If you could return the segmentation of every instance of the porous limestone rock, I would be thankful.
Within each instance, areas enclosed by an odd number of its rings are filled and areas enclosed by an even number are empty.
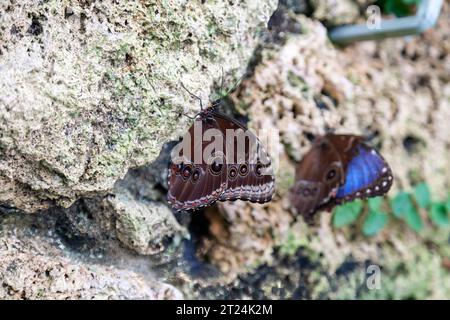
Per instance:
[[[165,198],[165,192],[158,187],[167,183],[167,166],[170,155],[170,143],[163,148],[157,159],[150,165],[130,170],[124,178],[117,181],[112,191],[106,196],[102,196],[86,199],[80,199],[68,209],[56,208],[49,212],[61,216],[60,223],[66,237],[90,239],[95,239],[101,242],[100,247],[104,245],[109,246],[111,240],[119,240],[126,247],[142,255],[151,255],[159,253],[165,250],[168,243],[179,244],[180,240],[188,235],[186,230],[178,223],[169,207],[160,201]]]
[[[73,264],[63,258],[59,258],[36,255],[32,250],[18,253],[2,253],[2,264],[0,268],[0,281],[2,285],[0,289],[0,299],[56,299],[60,300],[75,299],[181,299],[183,294],[171,285],[161,283],[156,280],[151,281],[145,280],[142,276],[127,270],[119,270],[114,268],[97,265],[79,264]]]
[[[182,229],[176,220],[171,211],[167,206],[161,203],[147,203],[144,201],[137,201],[127,192],[123,192],[105,198],[100,202],[103,210],[107,210],[102,215],[105,223],[112,218],[114,222],[114,230],[118,239],[129,248],[140,254],[152,254],[157,253],[164,249],[164,240],[169,237],[176,236],[182,236]],[[91,208],[92,214],[97,214],[96,210]],[[98,208],[98,202],[96,207]]]
[[[313,17],[320,20],[324,21],[330,25],[334,25],[349,24],[354,22],[360,18],[359,8],[358,3],[352,0],[312,0],[311,3],[314,10]]]
[[[54,215],[46,216],[44,220],[32,215],[27,217],[16,215],[4,216],[0,214],[0,299],[144,299],[180,299],[184,296],[178,289],[157,279],[147,269],[147,273],[130,270],[130,262],[133,258],[128,258],[128,265],[123,267],[100,261],[88,261],[88,256],[81,259],[77,255],[71,254],[71,250],[63,243],[54,230]],[[114,258],[114,262],[120,259]]]

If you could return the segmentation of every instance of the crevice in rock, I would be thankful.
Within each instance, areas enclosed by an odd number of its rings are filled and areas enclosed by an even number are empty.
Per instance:
[[[29,33],[35,36],[36,36],[40,35],[43,31],[43,27],[40,21],[40,18],[33,14],[31,19],[31,23],[27,31]]]

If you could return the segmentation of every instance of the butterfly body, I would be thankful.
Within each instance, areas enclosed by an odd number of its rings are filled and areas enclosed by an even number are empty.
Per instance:
[[[257,137],[244,126],[235,120],[211,107],[201,111],[183,139],[184,147],[180,154],[179,160],[170,162],[168,181],[169,189],[167,198],[173,209],[178,211],[185,210],[193,210],[210,205],[217,201],[226,201],[245,200],[260,203],[270,201],[274,192],[274,179],[269,157],[262,147]],[[236,134],[236,139],[229,138],[230,134]],[[186,148],[190,149],[191,153],[185,153]],[[237,138],[242,138],[240,145]]]
[[[303,158],[296,169],[296,182],[291,189],[290,198],[291,202],[299,214],[308,216],[320,209],[331,208],[336,205],[359,198],[363,199],[369,197],[383,195],[390,189],[393,180],[391,170],[380,154],[363,142],[363,137],[352,135],[337,135],[329,134],[315,140],[311,149]]]

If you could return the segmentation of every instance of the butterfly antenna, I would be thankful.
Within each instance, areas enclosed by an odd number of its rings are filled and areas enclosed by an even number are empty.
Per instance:
[[[225,97],[229,95],[232,91],[236,89],[239,84],[248,74],[246,71],[235,83],[230,89],[226,92]]]
[[[221,79],[220,92],[222,92],[224,88],[224,69],[222,65],[221,68]]]
[[[235,83],[224,95],[222,95],[216,100],[212,103],[212,106],[215,107],[219,105],[221,100],[229,95],[238,85],[242,80],[244,78],[249,74],[247,72],[243,74]],[[222,92],[224,85],[224,74],[222,73],[222,78],[221,83],[220,92]],[[223,66],[222,68],[222,72],[223,72]]]
[[[180,84],[185,91],[189,93],[188,94],[195,98],[199,100],[201,110],[203,110],[203,106],[202,99],[198,96],[189,91],[184,85],[184,84],[180,82]]]
[[[187,117],[192,120],[195,120],[197,116],[192,117],[185,113],[183,115]]]

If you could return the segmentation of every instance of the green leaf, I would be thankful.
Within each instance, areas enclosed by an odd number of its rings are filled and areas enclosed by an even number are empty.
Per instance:
[[[338,228],[348,225],[354,222],[358,217],[361,212],[362,208],[362,201],[358,200],[339,206],[335,209],[333,217],[333,225]]]
[[[381,197],[377,197],[373,198],[369,198],[368,202],[369,208],[369,210],[374,211],[379,211],[379,209],[380,207],[383,202],[383,198]]]
[[[412,5],[418,4],[423,0],[402,0],[405,4]]]
[[[406,213],[405,217],[407,223],[414,231],[419,232],[422,230],[423,226],[422,220],[415,207],[411,207]]]
[[[420,183],[415,187],[414,192],[415,198],[419,207],[424,208],[428,208],[431,203],[431,194],[427,184],[424,183]]]
[[[391,207],[394,214],[397,218],[400,218],[406,215],[406,211],[407,213],[413,206],[411,199],[409,194],[405,192],[399,192],[391,201]]]
[[[446,209],[449,214],[450,212],[450,196],[446,203]]]
[[[446,208],[446,205],[443,203],[433,203],[431,207],[430,213],[430,217],[433,222],[434,223],[438,226],[442,227],[446,227],[450,225],[450,223]]]
[[[362,230],[364,235],[367,236],[373,236],[377,234],[386,224],[388,220],[388,215],[385,213],[378,211],[370,211],[368,215],[363,224],[363,226]]]
[[[413,10],[414,6],[415,5],[419,4],[421,0],[385,0],[380,2],[384,3],[383,4],[383,8],[386,13],[392,13],[399,17],[406,16],[413,14]]]

